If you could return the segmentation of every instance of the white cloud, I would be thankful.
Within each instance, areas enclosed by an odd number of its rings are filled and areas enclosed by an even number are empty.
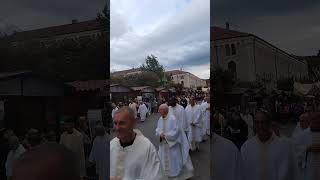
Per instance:
[[[189,67],[205,67],[204,65],[209,63],[209,59],[204,57],[210,57],[210,36],[209,32],[210,20],[210,11],[209,0],[163,0],[159,1],[149,0],[125,0],[111,0],[111,26],[114,25],[114,28],[111,27],[111,69],[120,70],[128,68],[136,67],[143,63],[146,56],[153,54],[158,57],[161,64],[170,69],[174,68],[178,69],[182,65]],[[193,74],[197,75],[197,71]]]

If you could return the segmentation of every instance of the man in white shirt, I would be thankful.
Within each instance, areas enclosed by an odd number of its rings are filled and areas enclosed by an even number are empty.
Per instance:
[[[195,99],[193,97],[191,98],[190,99],[190,103],[186,108],[185,110],[186,112],[187,121],[189,124],[188,139],[191,147],[191,151],[198,150],[199,150],[200,146],[200,142],[202,141],[201,126],[202,128],[201,115],[201,111],[200,106],[195,103]]]
[[[15,136],[11,136],[9,139],[10,150],[8,155],[7,158],[5,166],[6,168],[6,175],[8,180],[11,180],[12,176],[12,174],[13,166],[15,162],[21,155],[22,154],[26,151],[24,147],[19,143],[19,139]]]
[[[159,108],[159,110],[161,117],[159,118],[156,130],[156,136],[160,139],[159,152],[160,160],[166,176],[173,180],[182,180],[190,178],[193,176],[193,167],[189,153],[189,146],[188,141],[184,133],[181,128],[180,128],[176,119],[173,115],[168,113],[169,109],[166,104],[162,104]]]
[[[139,131],[134,129],[136,124],[136,120],[134,117],[134,113],[130,107],[124,106],[117,111],[114,117],[113,121],[116,132],[116,136],[110,143],[110,180],[138,180],[136,179],[145,180],[167,180],[167,178],[164,174],[161,165],[159,157],[155,148],[153,144]]]
[[[264,111],[260,111],[256,113],[255,122],[257,132],[256,136],[248,140],[241,148],[242,162],[241,166],[244,180],[289,180],[294,179],[298,177],[297,170],[292,143],[276,136],[273,132],[272,127],[272,117],[268,112]]]
[[[209,135],[208,133],[210,129],[209,118],[209,107],[210,109],[209,104],[211,102],[207,102],[209,101],[209,98],[207,97],[205,97],[201,104],[202,118],[202,132],[203,140],[206,140],[207,139],[207,135]]]
[[[301,115],[300,114],[299,121],[300,122],[298,122],[296,127],[292,135],[293,138],[295,138],[302,132],[310,126],[310,120],[309,113],[305,113]]]
[[[241,179],[240,168],[241,156],[239,151],[237,147],[231,141],[227,139],[222,137],[215,133],[213,133],[213,136],[211,140],[211,179],[216,180],[239,180]]]

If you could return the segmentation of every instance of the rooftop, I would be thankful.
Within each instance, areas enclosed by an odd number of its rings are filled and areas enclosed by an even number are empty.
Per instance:
[[[210,32],[211,40],[218,40],[231,38],[242,37],[249,36],[250,34],[242,32],[232,30],[219,27],[213,26],[211,27],[210,28]]]
[[[88,31],[100,30],[103,28],[102,27],[99,21],[95,20],[89,20],[87,21],[80,22],[76,22],[69,24],[61,25],[38,29],[27,31],[17,32],[12,35],[7,38],[9,38],[13,41],[24,41],[27,39],[36,39],[53,37],[55,36],[68,34],[77,33]]]

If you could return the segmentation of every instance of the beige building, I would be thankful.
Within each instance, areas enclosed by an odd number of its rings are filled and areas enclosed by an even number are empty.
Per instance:
[[[212,66],[214,67],[218,66],[226,70],[230,70],[234,75],[234,78],[238,81],[252,82],[257,81],[264,82],[267,89],[276,87],[277,80],[293,77],[296,80],[302,79],[308,76],[307,63],[284,51],[278,48],[264,40],[252,34],[251,34],[230,30],[227,25],[226,28],[215,27],[211,27],[211,44]]]
[[[203,80],[196,76],[191,73],[180,70],[174,70],[170,71],[165,72],[170,75],[172,78],[174,82],[174,83],[178,84],[182,84],[184,86],[182,87],[189,88],[206,87],[206,83],[207,84],[205,80]]]

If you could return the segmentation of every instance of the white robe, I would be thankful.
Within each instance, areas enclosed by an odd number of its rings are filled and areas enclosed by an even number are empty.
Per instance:
[[[128,105],[130,106],[129,107],[134,111],[135,117],[136,119],[137,117],[137,104],[136,103],[132,103]]]
[[[247,115],[241,114],[241,118],[245,121],[248,127],[248,139],[249,139],[254,136],[254,128],[253,117],[249,114]]]
[[[149,111],[145,104],[144,103],[140,105],[138,111],[138,112],[140,115],[141,121],[145,121],[146,119],[146,115],[148,112]]]
[[[297,130],[296,133],[293,133],[292,138],[292,139],[294,142],[295,146],[294,151],[295,149],[295,155],[297,162],[299,172],[301,177],[300,179],[301,179],[306,176],[306,163],[307,147],[312,144],[312,141],[310,128],[303,130],[301,128],[297,127],[297,129],[299,128],[300,130]]]
[[[295,168],[295,162],[293,150],[293,144],[283,138],[279,138],[274,133],[271,138],[266,142],[262,143],[257,136],[254,137],[245,142],[241,149],[242,162],[241,167],[242,167],[241,172],[242,171],[243,180],[291,180],[297,177],[297,168]]]
[[[153,144],[139,131],[135,129],[136,137],[133,144],[124,148],[120,145],[120,141],[118,138],[114,138],[110,143],[110,177],[118,177],[123,179],[121,180],[167,180],[167,178],[164,174],[161,165],[159,157],[155,148]]]
[[[119,109],[117,107],[113,109],[112,112],[112,118],[114,118],[115,112]]]
[[[180,128],[184,131],[188,131],[188,123],[186,119],[185,111],[183,107],[184,106],[182,106],[178,104],[177,103],[175,107],[170,106],[169,109],[169,114],[171,114],[175,116],[178,122]]]
[[[211,141],[211,178],[209,179],[218,180],[239,180],[241,179],[240,172],[240,166],[241,156],[239,151],[235,145],[229,140],[218,135],[214,133],[213,132],[213,137]]]
[[[86,176],[85,157],[83,139],[83,137],[81,133],[75,129],[74,129],[72,134],[67,134],[69,133],[65,132],[61,135],[60,142],[60,144],[64,145],[64,146],[75,154],[77,160],[79,160],[80,173],[80,177],[84,177]]]
[[[107,167],[108,169],[109,167],[109,157],[108,153],[110,146],[109,138],[107,134],[103,135],[105,136],[98,136],[94,138],[92,149],[89,157],[89,161],[95,163],[96,167],[96,172],[99,176],[99,178],[104,180],[109,179],[109,175]]]
[[[8,154],[7,159],[5,165],[6,171],[6,175],[7,177],[11,177],[12,176],[12,172],[14,163],[21,155],[22,154],[26,151],[24,147],[23,147],[20,143],[18,147],[15,151],[11,150],[10,151]]]
[[[164,133],[168,141],[172,142],[171,148],[164,140],[159,145],[159,155],[165,174],[171,179],[175,179],[179,180],[191,178],[193,175],[193,167],[189,153],[190,148],[186,136],[183,131],[179,127],[178,123],[176,119],[172,114],[168,114],[166,118],[161,117],[159,118],[156,130],[156,136],[160,142],[160,137],[161,133]]]
[[[313,161],[317,159],[318,159],[318,162],[319,162],[320,158],[319,154],[317,155],[313,153],[309,152],[307,152],[307,148],[313,144],[313,137],[312,137],[314,132],[311,132],[310,128],[306,128],[308,129],[303,130],[296,138],[297,145],[301,148],[297,149],[301,151],[298,151],[300,159],[298,160],[302,161],[302,165],[303,179],[306,180],[316,180],[316,178],[314,175],[315,172],[318,172],[319,174],[319,171],[315,171],[314,172]],[[319,166],[319,164],[318,164],[318,168]]]
[[[188,139],[191,144],[193,141],[197,142],[201,142],[202,140],[201,130],[202,126],[201,119],[201,113],[200,106],[198,105],[194,105],[193,107],[190,105],[188,105],[185,110],[186,112],[186,116],[189,128],[188,135]],[[192,122],[196,124],[196,126],[191,126],[191,124]]]
[[[209,111],[206,109],[209,108],[209,104],[206,102],[202,102],[201,106],[202,116],[201,115],[202,119],[202,125],[203,123],[202,130],[202,136],[204,136],[208,134],[209,134],[210,130],[209,117]]]

